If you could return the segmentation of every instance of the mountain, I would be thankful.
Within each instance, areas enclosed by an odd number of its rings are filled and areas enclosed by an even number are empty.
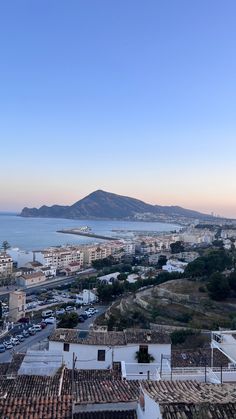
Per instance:
[[[58,218],[81,219],[121,219],[132,220],[137,219],[169,221],[174,221],[178,218],[209,220],[213,218],[211,216],[187,209],[176,206],[164,206],[148,204],[140,200],[107,192],[101,190],[97,190],[70,206],[66,206],[54,205],[50,207],[44,205],[38,209],[24,207],[20,215],[21,217],[39,217]]]

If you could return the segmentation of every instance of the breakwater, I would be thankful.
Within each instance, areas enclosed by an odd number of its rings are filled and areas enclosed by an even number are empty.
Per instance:
[[[88,237],[92,238],[96,238],[106,240],[117,240],[117,238],[106,236],[101,235],[99,234],[88,232],[82,232],[77,229],[64,229],[62,230],[58,230],[57,233],[71,234],[76,235]]]

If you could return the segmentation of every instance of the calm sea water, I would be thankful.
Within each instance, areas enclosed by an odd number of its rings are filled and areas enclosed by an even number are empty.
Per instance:
[[[80,227],[86,225],[92,228],[92,232],[103,235],[113,237],[132,237],[132,233],[129,232],[125,233],[115,232],[111,230],[153,231],[160,232],[178,230],[180,227],[176,225],[154,222],[139,222],[117,221],[102,221],[80,220],[57,219],[43,218],[24,218],[13,215],[0,214],[0,244],[6,239],[12,247],[18,247],[27,250],[36,250],[51,246],[70,244],[81,244],[99,242],[97,239],[65,234],[55,232],[60,229]]]

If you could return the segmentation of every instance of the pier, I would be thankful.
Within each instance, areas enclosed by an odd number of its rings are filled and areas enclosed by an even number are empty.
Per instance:
[[[106,240],[117,240],[117,238],[100,235],[95,233],[87,232],[83,232],[77,229],[64,229],[62,230],[58,230],[57,233],[71,234],[88,237],[92,238],[96,238]]]

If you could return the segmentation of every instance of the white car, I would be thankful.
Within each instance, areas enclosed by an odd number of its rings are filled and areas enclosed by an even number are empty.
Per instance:
[[[56,315],[63,315],[65,313],[65,309],[64,308],[56,310]]]
[[[3,343],[7,351],[8,350],[13,348],[13,344],[9,341],[7,342],[5,342]]]
[[[37,324],[35,325],[33,325],[32,328],[35,332],[38,332],[42,330],[41,325]]]
[[[20,342],[19,341],[17,338],[11,338],[10,342],[14,345],[14,346],[19,345]]]
[[[56,321],[55,317],[47,317],[49,318],[45,318],[44,321],[45,323],[50,324],[54,324]]]

